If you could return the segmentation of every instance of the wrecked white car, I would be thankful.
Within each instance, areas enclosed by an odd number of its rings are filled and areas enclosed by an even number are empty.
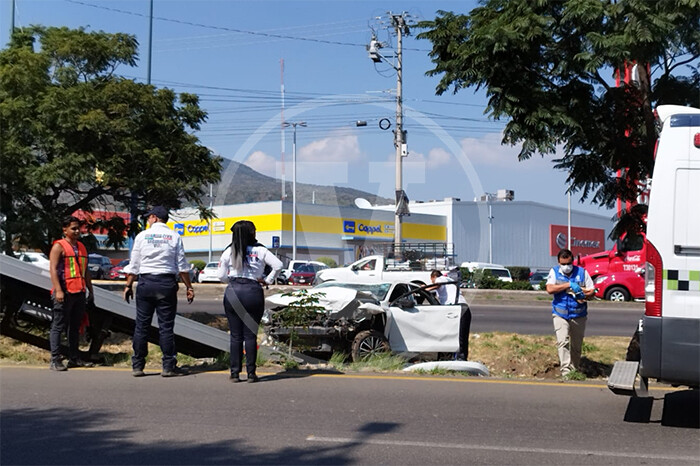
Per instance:
[[[456,352],[459,359],[466,359],[468,354],[468,342],[471,314],[467,304],[440,305],[434,294],[427,290],[430,286],[420,286],[410,283],[353,283],[325,282],[311,289],[308,293],[318,293],[319,305],[323,310],[315,314],[315,318],[304,326],[286,327],[276,317],[276,313],[286,308],[296,298],[277,294],[267,298],[263,327],[268,337],[282,344],[287,344],[291,333],[293,346],[306,353],[329,357],[334,351],[349,354],[355,362],[375,354],[389,351],[405,354],[409,359],[420,353],[445,353],[441,356],[453,358]],[[458,286],[457,282],[442,286]]]

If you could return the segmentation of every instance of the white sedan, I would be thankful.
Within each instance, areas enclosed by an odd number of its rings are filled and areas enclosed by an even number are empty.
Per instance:
[[[198,281],[200,282],[198,283],[213,282],[219,283],[220,281],[217,275],[218,267],[218,262],[209,262],[199,274]]]
[[[355,283],[325,282],[309,290],[310,294],[318,293],[319,305],[324,309],[314,321],[302,326],[288,327],[275,315],[296,299],[283,292],[266,298],[266,312],[263,318],[264,329],[268,336],[284,344],[293,333],[293,339],[313,353],[324,353],[343,352],[351,355],[353,360],[358,361],[377,353],[390,351],[408,355],[422,353],[457,353],[460,348],[460,332],[468,338],[471,315],[467,304],[440,305],[434,295],[427,289],[432,285],[420,287],[411,283]]]
[[[45,270],[49,270],[50,266],[50,262],[48,257],[44,253],[40,252],[35,252],[30,251],[21,253],[16,257],[20,260],[24,262],[30,263],[41,268]]]

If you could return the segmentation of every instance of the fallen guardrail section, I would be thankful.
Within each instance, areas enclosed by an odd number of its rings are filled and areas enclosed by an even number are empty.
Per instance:
[[[2,312],[0,323],[0,334],[49,350],[49,340],[39,335],[34,329],[49,328],[52,318],[50,291],[52,287],[48,271],[5,255],[0,255],[0,304]],[[95,286],[95,307],[88,306],[90,348],[86,360],[95,360],[105,339],[111,330],[133,336],[136,311],[134,301],[128,304],[122,300],[120,295]],[[229,351],[230,346],[228,333],[178,315],[175,321],[175,339],[178,352],[199,358],[218,356]],[[148,336],[150,342],[158,344],[158,327],[155,315]],[[68,348],[63,348],[66,355]]]

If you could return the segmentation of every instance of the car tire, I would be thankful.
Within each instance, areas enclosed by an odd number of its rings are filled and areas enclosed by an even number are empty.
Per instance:
[[[372,356],[390,352],[390,346],[388,341],[383,334],[375,330],[365,330],[357,334],[353,340],[351,351],[351,355],[354,362],[359,362],[367,359]]]
[[[620,302],[625,301],[629,301],[630,297],[629,292],[625,288],[618,286],[614,286],[607,290],[605,294],[605,299],[611,301]]]

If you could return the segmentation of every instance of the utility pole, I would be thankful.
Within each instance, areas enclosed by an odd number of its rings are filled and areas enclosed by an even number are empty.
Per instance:
[[[396,126],[395,135],[396,157],[396,185],[395,190],[396,200],[395,223],[394,241],[395,245],[395,256],[397,257],[401,254],[402,232],[402,217],[401,206],[404,202],[405,196],[402,185],[402,165],[403,157],[407,154],[406,145],[404,140],[403,123],[402,90],[402,39],[404,31],[407,35],[409,31],[406,24],[404,14],[400,15],[392,15],[391,19],[397,35],[397,62],[396,66],[397,76],[396,109]]]
[[[281,120],[281,176],[282,180],[281,193],[281,200],[285,200],[287,196],[286,195],[285,156],[286,147],[285,146],[285,128],[284,121],[285,99],[284,76],[284,59],[280,59],[281,94],[281,110],[280,114]]]
[[[213,227],[212,219],[209,219],[209,225],[208,229],[209,235],[209,244],[208,259],[208,263],[212,261],[212,252],[213,236],[212,225]],[[213,203],[214,199],[213,190],[213,185],[214,184],[210,183],[210,189],[209,196],[210,200],[209,207],[210,212],[213,213]]]
[[[406,13],[396,14],[389,13],[391,23],[397,36],[397,47],[395,64],[386,59],[378,50],[384,46],[373,37],[368,48],[370,58],[376,63],[383,61],[389,64],[395,69],[397,74],[395,131],[394,132],[394,142],[396,154],[395,161],[395,191],[396,201],[394,235],[394,252],[397,259],[401,256],[402,232],[402,217],[409,214],[408,199],[403,189],[402,174],[402,159],[408,155],[405,133],[403,129],[403,101],[402,76],[403,72],[402,55],[402,44],[404,35],[408,36],[410,32],[406,19],[408,15]]]
[[[284,122],[283,127],[293,126],[293,147],[292,186],[292,194],[293,198],[292,201],[292,260],[296,260],[297,242],[297,232],[296,219],[297,215],[296,202],[296,145],[297,126],[303,127],[307,126],[306,122]]]
[[[152,52],[152,42],[153,20],[153,0],[150,0],[149,24],[149,53],[147,67],[147,84],[151,85],[151,74]]]

